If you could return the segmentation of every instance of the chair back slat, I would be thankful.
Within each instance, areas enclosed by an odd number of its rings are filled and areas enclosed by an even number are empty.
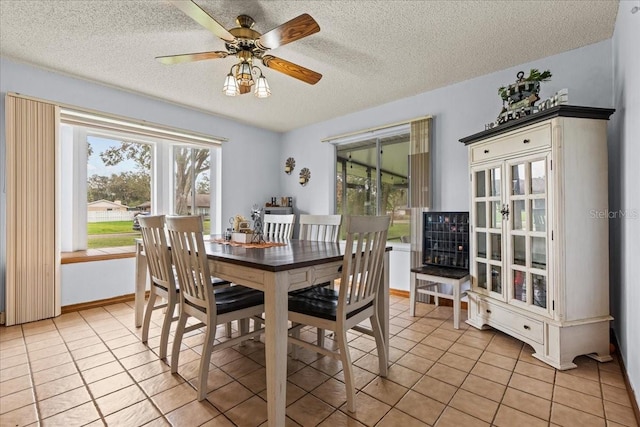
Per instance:
[[[300,215],[300,229],[299,240],[306,240],[330,242],[338,242],[340,227],[342,220],[342,215]]]
[[[263,223],[263,231],[264,237],[268,240],[287,240],[292,238],[293,232],[293,227],[295,220],[295,214],[280,215],[266,214],[265,213]]]
[[[164,227],[165,219],[164,215],[154,216],[144,216],[140,215],[138,218],[143,241],[143,245],[146,257],[151,282],[159,285],[165,288],[170,292],[175,292],[176,287],[170,252],[168,246]]]
[[[202,218],[198,216],[178,216],[166,218],[167,228],[171,244],[171,250],[177,274],[182,297],[193,305],[200,307],[214,314],[215,302],[207,256],[204,245]]]
[[[372,302],[376,296],[382,275],[387,236],[390,220],[389,216],[348,216],[345,221],[346,237],[346,243],[343,263],[341,283],[339,291],[338,318],[345,319],[348,314]]]

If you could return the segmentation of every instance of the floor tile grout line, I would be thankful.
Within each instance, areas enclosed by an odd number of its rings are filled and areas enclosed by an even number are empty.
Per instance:
[[[38,402],[37,397],[35,391],[35,385],[32,371],[31,370],[31,361],[29,355],[26,339],[22,325],[20,325],[22,344],[25,350],[25,354],[27,358],[27,366],[29,378],[34,400],[33,404],[35,404],[36,410],[36,422],[40,422],[40,411]],[[6,413],[12,412],[30,405],[31,404],[27,404],[20,407],[12,409],[11,411],[7,411]],[[5,399],[8,395],[3,396]],[[21,390],[17,392],[25,391]]]
[[[139,384],[137,380],[132,376],[113,351],[106,343],[98,331],[93,327],[88,319],[81,312],[78,312],[87,324],[105,346],[107,350],[114,358],[127,374],[140,391],[145,395],[147,400],[157,409],[163,419],[168,422],[164,414],[151,398]],[[101,419],[105,425],[109,425],[106,421],[107,416],[104,415],[92,393],[81,372],[76,365],[76,367],[86,387],[99,414]],[[136,404],[140,402],[135,402],[109,415],[112,415]],[[122,322],[118,318],[114,316],[107,310],[103,309],[106,312],[122,325]],[[132,331],[127,328],[131,334],[135,335]],[[106,396],[118,391],[114,391],[104,396]],[[75,363],[77,361],[72,357]],[[126,329],[126,325],[123,325]]]
[[[397,352],[393,358],[396,362],[391,362],[392,366],[396,364],[397,361],[405,355],[411,353],[412,351],[418,344],[429,345],[428,343],[424,342],[429,336],[432,336],[441,338],[451,342],[447,349],[443,351],[441,355],[437,357],[435,361],[431,361],[433,364],[442,363],[448,369],[458,369],[454,366],[445,365],[442,362],[442,358],[449,354],[455,355],[460,357],[464,357],[464,355],[454,353],[449,351],[454,344],[459,342],[460,339],[466,336],[473,336],[476,334],[467,334],[467,329],[460,333],[452,342],[451,338],[454,336],[448,333],[447,336],[439,336],[442,335],[439,331],[446,334],[446,332],[451,328],[447,327],[443,327],[443,325],[447,325],[446,319],[442,319],[438,317],[434,317],[433,320],[438,319],[438,326],[434,327],[433,322],[429,326],[433,327],[425,336],[418,341],[408,340],[412,342],[412,346],[407,350],[396,348],[394,346],[394,352]],[[491,348],[493,343],[494,345],[502,334],[498,331],[492,332],[491,336],[487,343],[483,345],[482,351],[477,359],[469,359],[474,361],[473,365],[470,368],[465,374],[461,384],[456,387],[456,392],[459,391],[466,380],[471,374],[471,372],[478,363],[484,354],[488,353],[514,359],[507,353],[497,352],[495,348]],[[534,366],[540,366],[527,359],[526,345],[520,344],[520,351],[515,359],[516,361],[516,365],[514,365],[513,369],[509,370],[510,374],[506,385],[504,385],[505,389],[498,404],[498,409],[502,406],[511,407],[505,403],[504,398],[505,400],[506,392],[516,372],[516,367],[519,362]],[[327,374],[319,368],[313,366],[311,365],[320,359],[316,358],[313,360],[308,362],[301,362],[300,370],[306,367],[310,367],[328,376],[319,384],[315,386],[318,387],[330,379],[339,375],[340,371],[331,375]],[[131,329],[126,325],[131,324],[127,321],[125,324],[124,314],[122,312],[117,314],[109,312],[111,316],[110,318],[115,318],[121,325],[122,323],[127,331],[127,335],[131,334],[138,338],[135,330]],[[551,416],[557,384],[557,379],[559,374],[559,370],[554,370],[553,379],[551,383],[552,387],[551,402],[549,417],[549,420],[545,423],[549,424]],[[412,325],[415,325],[417,321],[413,320],[403,326],[399,328],[395,326],[396,334],[390,334],[392,338],[406,330],[411,330],[415,332],[420,332],[420,329],[410,329]],[[605,383],[603,383],[600,374],[602,365],[597,363],[598,369],[598,384],[600,395],[601,404],[604,406],[605,401],[603,388]],[[360,353],[358,358],[354,360],[355,363],[368,355],[375,356],[375,348],[371,349],[368,351],[363,351],[358,347],[353,347]],[[260,351],[260,349],[257,349],[249,353],[240,353],[241,357],[251,359],[263,366],[257,359],[253,359],[249,356]],[[375,396],[369,395],[364,389],[376,379],[374,378],[365,384],[359,389],[359,393],[361,392],[366,395],[371,397],[372,399],[376,399]],[[29,364],[28,364],[31,383],[32,387],[35,387],[33,379],[33,372],[31,372],[31,358],[28,357]],[[526,373],[518,373],[527,379],[536,379],[537,377],[533,376],[533,371]],[[396,314],[399,319],[406,318],[406,308]],[[101,343],[107,344],[106,341],[101,334],[110,332],[107,330],[97,334]],[[333,410],[325,419],[329,417],[336,412],[343,412],[338,408],[333,407]],[[417,383],[417,381],[409,387],[405,387],[408,390],[403,394],[403,398],[408,391],[413,389]],[[428,375],[429,369],[425,373],[417,372],[419,374],[419,378],[423,378],[430,375]],[[396,405],[390,405],[391,407],[382,417],[380,421],[384,419],[392,408],[396,408]],[[22,343],[23,349],[26,345],[26,338],[24,337],[24,333],[22,330]],[[584,377],[580,375],[575,375],[576,378],[585,379],[593,381],[591,377]],[[422,315],[416,316],[417,320],[421,318],[429,317],[429,312]],[[115,355],[114,351],[107,345],[107,349],[111,355]],[[304,392],[304,393],[300,398],[311,394],[313,390]],[[537,396],[524,390],[516,389],[526,394]],[[239,380],[241,378],[232,377],[232,380],[241,384]],[[56,323],[57,334],[60,336],[61,328],[60,329]],[[63,339],[67,351],[70,352],[67,342]],[[521,411],[517,408],[513,408],[529,416],[533,416],[531,414]],[[362,370],[373,372],[365,367],[358,367]],[[495,422],[498,412],[496,411],[493,418],[493,422]],[[83,323],[88,324],[89,322],[83,316]],[[90,329],[95,332],[94,325],[90,324]],[[360,335],[353,335],[352,340],[357,339]],[[388,380],[394,383],[404,387],[402,384],[396,382],[392,380]],[[260,397],[257,393],[250,389],[253,395]],[[75,366],[78,371],[77,361],[73,358]],[[146,348],[153,353],[157,352],[149,347]],[[84,386],[88,388],[88,386],[82,376]],[[606,412],[603,406],[603,413],[606,421]],[[224,412],[220,413],[227,419],[229,419]],[[120,366],[124,367],[119,358],[115,358],[120,362]],[[134,379],[134,383],[139,386],[139,382]],[[414,372],[412,368],[402,367]],[[438,419],[442,417],[443,411],[440,414]],[[496,366],[492,362],[488,365]],[[467,415],[471,415],[463,411],[461,412]],[[143,389],[144,394],[149,398],[149,397]],[[292,404],[298,401],[297,399],[290,404]],[[579,410],[579,409],[568,406],[570,408]],[[475,394],[474,392],[464,389],[467,391]],[[451,407],[448,403],[445,407]],[[194,349],[188,345],[187,348]],[[371,369],[374,365],[370,365]],[[128,377],[132,377],[129,373]],[[593,414],[585,412],[585,414]],[[38,417],[42,416],[38,413]],[[92,400],[94,400],[92,395],[91,394]],[[440,347],[433,347],[438,349]],[[376,376],[375,372],[372,373]],[[350,415],[346,414],[349,418]],[[408,338],[402,338],[406,340]],[[401,354],[398,357],[397,354]],[[220,368],[216,365],[217,368]]]

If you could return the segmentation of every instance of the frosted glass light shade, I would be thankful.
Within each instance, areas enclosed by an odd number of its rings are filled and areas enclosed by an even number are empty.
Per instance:
[[[254,95],[259,98],[266,98],[270,96],[271,95],[271,91],[267,81],[265,77],[262,74],[257,80],[257,81],[255,86]]]
[[[239,88],[236,80],[233,75],[229,73],[226,78],[223,87],[223,93],[228,96],[235,96],[239,95]]]

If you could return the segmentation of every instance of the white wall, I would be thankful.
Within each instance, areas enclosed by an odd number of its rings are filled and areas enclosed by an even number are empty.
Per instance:
[[[433,178],[433,210],[469,210],[469,177],[467,148],[457,140],[463,137],[484,130],[484,125],[495,120],[502,106],[496,88],[515,81],[517,72],[521,70],[527,72],[532,68],[543,70],[549,69],[553,74],[551,81],[542,84],[541,98],[546,98],[562,88],[569,88],[570,104],[599,107],[609,107],[613,105],[611,89],[613,82],[611,62],[611,41],[604,41],[596,44],[539,60],[390,103],[285,133],[280,154],[280,163],[282,171],[286,157],[295,157],[296,169],[292,175],[280,174],[282,193],[295,197],[297,213],[309,213],[324,214],[333,213],[335,194],[335,153],[332,145],[320,142],[324,138],[428,115],[434,116],[432,152]],[[407,259],[405,270],[391,270],[391,284],[397,289],[408,289],[408,258],[396,251],[390,255],[392,265],[402,266],[402,260]],[[298,183],[298,171],[307,166],[311,171],[311,181],[303,188]]]
[[[640,38],[640,12],[631,15],[630,10],[635,6],[640,7],[640,1],[620,2],[613,40],[614,95],[616,112],[612,117],[609,157],[610,212],[623,212],[631,216],[620,217],[610,220],[610,281],[612,314],[615,318],[614,326],[631,385],[640,404],[640,356],[640,287],[637,282],[640,274],[640,191],[637,186],[640,181],[640,102],[640,49],[638,45]]]
[[[473,79],[432,91],[295,130],[284,134],[280,160],[282,171],[287,157],[295,157],[296,169],[292,175],[280,174],[282,193],[296,197],[296,207],[302,212],[328,213],[332,211],[334,202],[335,161],[333,147],[320,141],[327,137],[411,119],[419,116],[430,115],[434,116],[432,153],[433,157],[433,209],[467,210],[469,194],[467,156],[466,148],[458,140],[463,137],[484,130],[484,125],[496,119],[502,105],[496,88],[515,81],[517,72],[521,70],[527,72],[530,68],[549,69],[554,73],[551,81],[542,84],[541,98],[546,98],[562,88],[569,88],[569,100],[571,104],[598,107],[612,107],[611,41],[609,40]],[[297,173],[303,166],[311,169],[311,181],[303,188],[298,184]]]
[[[280,170],[279,151],[280,134],[247,125],[228,119],[204,113],[117,89],[55,73],[0,58],[0,126],[0,205],[0,236],[6,235],[5,146],[5,98],[6,92],[16,92],[24,95],[175,127],[230,139],[222,146],[222,176],[227,177],[222,184],[222,225],[225,226],[229,217],[238,213],[249,215],[249,210],[254,203],[263,203],[268,195],[280,193],[279,182],[274,172]],[[80,292],[96,277],[111,277],[112,272],[107,263],[90,263],[95,265],[90,271],[90,275],[85,277],[80,272],[87,272],[84,266],[66,267],[62,284],[63,296],[67,291]],[[3,236],[0,241],[0,311],[5,311],[5,285],[6,241]],[[80,293],[88,298],[83,300],[99,299],[97,291],[93,294]],[[130,278],[129,294],[133,289],[133,274]],[[77,268],[78,273],[70,273]],[[114,292],[111,296],[121,295]]]
[[[61,265],[61,306],[65,306],[79,303],[110,298],[117,296],[130,294],[134,292],[135,262],[132,258],[67,264]]]

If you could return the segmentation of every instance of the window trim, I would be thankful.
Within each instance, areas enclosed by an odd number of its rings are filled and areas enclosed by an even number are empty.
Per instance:
[[[60,119],[61,128],[71,128],[71,136],[61,136],[61,140],[72,141],[73,147],[68,150],[65,158],[72,159],[73,167],[70,171],[59,170],[57,173],[60,178],[71,177],[72,186],[60,192],[59,198],[65,207],[60,207],[72,215],[71,221],[65,221],[67,227],[71,227],[73,231],[60,244],[62,253],[73,253],[85,251],[77,258],[93,258],[86,255],[88,239],[86,227],[87,221],[87,188],[88,172],[86,168],[86,162],[79,159],[86,159],[88,137],[96,137],[117,140],[125,140],[145,144],[150,144],[152,161],[150,190],[152,203],[151,212],[166,213],[174,211],[173,191],[175,177],[173,151],[176,146],[187,146],[193,149],[208,149],[210,154],[210,168],[209,173],[211,201],[210,209],[211,225],[211,233],[219,233],[221,228],[221,202],[221,161],[221,142],[209,136],[206,141],[200,136],[196,139],[190,140],[182,132],[178,138],[174,133],[165,138],[157,135],[169,135],[163,132],[157,134],[130,132],[124,127],[95,126],[90,120],[69,120],[70,115]],[[110,254],[99,259],[111,259]],[[170,189],[165,191],[159,189]]]

